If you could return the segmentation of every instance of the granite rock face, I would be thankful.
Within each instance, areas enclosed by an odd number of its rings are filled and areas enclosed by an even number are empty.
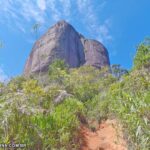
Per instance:
[[[104,66],[110,66],[108,53],[106,49],[100,42],[93,40],[91,40],[87,39],[77,32],[70,24],[65,21],[60,21],[57,23],[46,32],[40,39],[36,41],[33,47],[30,55],[25,65],[24,71],[24,75],[30,75],[36,73],[43,72],[47,72],[49,66],[54,60],[58,59],[62,59],[68,64],[70,68],[74,68],[79,67],[83,65],[91,65],[100,68]]]

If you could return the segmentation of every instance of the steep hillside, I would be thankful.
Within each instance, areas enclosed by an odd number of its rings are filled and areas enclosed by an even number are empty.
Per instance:
[[[56,60],[49,66],[49,70],[47,73],[48,78],[46,87],[33,77],[26,77],[22,76],[12,79],[8,84],[0,83],[0,143],[6,143],[1,145],[3,148],[12,144],[24,144],[19,146],[26,150],[99,150],[127,150],[149,150],[150,144],[150,63],[150,42],[144,42],[139,45],[134,61],[134,67],[127,73],[122,76],[122,69],[116,67],[113,75],[109,73],[111,68],[105,68],[97,69],[92,66],[82,66],[78,68],[69,68],[63,60]]]

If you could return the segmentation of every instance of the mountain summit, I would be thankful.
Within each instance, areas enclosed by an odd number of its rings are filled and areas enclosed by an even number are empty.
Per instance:
[[[58,22],[47,31],[41,38],[36,41],[33,47],[30,55],[25,65],[24,72],[25,75],[28,75],[40,72],[47,72],[50,64],[55,60],[58,59],[62,59],[68,64],[70,68],[74,68],[79,67],[83,65],[89,65],[93,66],[97,68],[100,68],[104,66],[108,66],[110,65],[108,53],[106,48],[99,42],[95,40],[87,39],[76,31],[73,26],[66,22],[66,21],[63,20]]]

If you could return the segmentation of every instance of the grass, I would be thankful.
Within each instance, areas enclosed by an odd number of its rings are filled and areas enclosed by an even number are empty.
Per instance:
[[[37,80],[33,79],[27,79],[20,77],[13,79],[6,85],[0,84],[0,107],[0,143],[11,143],[11,142],[27,144],[27,149],[37,149],[41,150],[45,149],[60,150],[60,149],[64,150],[79,149],[80,143],[78,137],[78,133],[80,125],[80,120],[79,116],[83,116],[89,122],[94,120],[100,123],[103,120],[111,116],[115,116],[122,124],[131,144],[129,147],[136,150],[148,150],[150,146],[150,104],[150,80],[149,71],[146,69],[132,70],[127,75],[123,76],[118,80],[114,77],[103,70],[97,70],[91,67],[80,67],[82,68],[65,71],[58,70],[61,78],[60,82],[55,82],[55,79],[59,77],[59,74],[55,77],[55,73],[50,72],[54,79],[52,82],[52,78],[48,82],[46,87],[41,86]],[[61,104],[55,105],[54,102],[55,98],[59,95],[61,89],[72,95],[72,98],[66,98]],[[95,127],[89,125],[92,131],[95,131]]]

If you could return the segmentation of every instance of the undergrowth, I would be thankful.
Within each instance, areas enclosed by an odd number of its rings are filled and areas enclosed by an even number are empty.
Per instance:
[[[92,67],[85,66],[77,69],[69,69],[67,65],[62,61],[59,60],[50,66],[49,77],[46,81],[46,84],[41,84],[34,78],[17,77],[11,80],[8,84],[0,83],[0,143],[22,143],[26,144],[26,149],[33,150],[72,150],[79,150],[82,141],[78,137],[81,122],[79,116],[83,116],[87,120],[94,120],[100,122],[104,119],[106,119],[111,116],[118,118],[122,124],[127,136],[127,140],[130,141],[129,149],[134,150],[148,150],[150,146],[150,77],[149,56],[140,56],[143,55],[149,55],[149,45],[144,45],[142,44],[137,52],[135,59],[135,65],[128,73],[122,76],[118,75],[119,71],[122,74],[120,70],[115,70],[117,73],[117,78],[110,73],[110,69],[106,68],[99,70]],[[60,97],[62,99],[60,103],[55,103],[55,100]],[[64,90],[67,96],[60,95]],[[144,54],[142,51],[143,46],[144,46]],[[93,131],[94,127],[92,127]]]

